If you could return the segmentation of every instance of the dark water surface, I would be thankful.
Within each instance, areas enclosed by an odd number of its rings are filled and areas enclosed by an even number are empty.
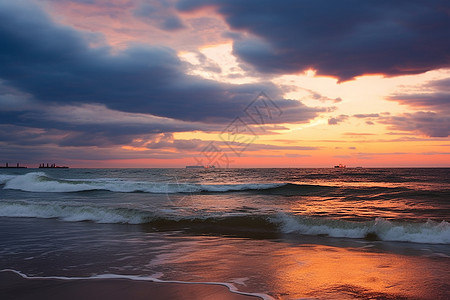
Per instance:
[[[103,274],[144,277],[192,282],[220,282],[234,285],[239,290],[254,293],[264,293],[274,298],[289,299],[295,298],[340,299],[368,298],[379,299],[445,299],[449,297],[450,284],[450,169],[217,169],[213,170],[177,169],[5,169],[0,171],[0,269],[12,269],[31,276],[90,277]]]

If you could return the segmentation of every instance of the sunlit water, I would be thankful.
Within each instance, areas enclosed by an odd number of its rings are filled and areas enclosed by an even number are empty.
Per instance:
[[[321,299],[384,298],[400,298],[447,299],[450,288],[450,198],[449,169],[223,169],[209,170],[175,169],[72,169],[20,170],[6,169],[0,172],[0,269],[13,269],[32,276],[88,277],[97,274],[139,275],[144,277],[193,282],[221,282],[234,284],[241,291],[260,293],[283,299],[310,297]]]

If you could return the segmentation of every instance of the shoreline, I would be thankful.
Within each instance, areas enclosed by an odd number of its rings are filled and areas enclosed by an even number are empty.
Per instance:
[[[178,300],[197,299],[242,300],[272,299],[270,296],[245,293],[232,289],[232,286],[222,283],[196,283],[172,281],[164,281],[156,279],[134,276],[125,276],[108,274],[91,277],[30,277],[15,270],[8,269],[6,270],[0,270],[0,294],[11,300],[24,300],[40,298],[50,300],[64,299],[69,300],[76,300],[80,299],[91,300],[106,299],[110,300],[129,299],[141,300],[148,299],[180,299]]]

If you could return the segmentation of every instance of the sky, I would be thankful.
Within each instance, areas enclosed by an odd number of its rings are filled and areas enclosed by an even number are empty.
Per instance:
[[[210,0],[0,0],[0,165],[19,163],[33,168],[45,162],[74,167],[183,167],[187,165],[214,165],[218,167],[330,167],[339,164],[355,167],[450,167],[450,1],[386,0],[371,1],[349,0],[256,0],[252,1]]]

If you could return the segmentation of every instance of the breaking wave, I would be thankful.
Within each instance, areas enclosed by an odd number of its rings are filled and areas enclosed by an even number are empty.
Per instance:
[[[4,184],[10,180],[16,177],[17,176],[13,175],[0,174],[0,184]]]
[[[377,218],[373,221],[359,222],[354,222],[345,220],[341,220],[321,218],[313,218],[309,217],[281,214],[273,218],[272,221],[278,223],[282,232],[287,233],[297,233],[307,235],[320,235],[343,238],[364,238],[372,240],[395,241],[436,244],[450,244],[450,223],[445,221],[437,222],[430,220],[424,223],[400,222],[392,221],[381,218]]]
[[[341,238],[369,239],[387,241],[396,241],[431,244],[450,244],[450,223],[445,221],[437,222],[430,220],[424,223],[402,222],[395,222],[381,218],[377,218],[371,221],[359,222],[322,218],[316,218],[284,213],[272,214],[229,214],[205,213],[198,215],[183,216],[173,212],[160,210],[152,211],[138,209],[102,207],[104,206],[68,205],[57,203],[36,203],[29,201],[2,201],[0,205],[0,217],[18,217],[53,218],[71,222],[88,221],[99,223],[142,224],[147,224],[156,229],[200,229],[210,233],[229,234],[237,231],[254,232],[327,236]]]
[[[110,178],[100,179],[57,179],[49,177],[43,172],[32,172],[24,175],[10,176],[3,175],[0,178],[0,184],[4,184],[4,189],[11,189],[29,192],[47,192],[52,193],[92,191],[99,190],[125,193],[140,192],[160,194],[214,192],[218,193],[223,192],[254,190],[266,190],[280,187],[287,184],[281,183],[271,183],[265,184],[261,183],[237,184],[213,184],[209,185],[189,183],[174,183],[156,182],[134,181]]]

